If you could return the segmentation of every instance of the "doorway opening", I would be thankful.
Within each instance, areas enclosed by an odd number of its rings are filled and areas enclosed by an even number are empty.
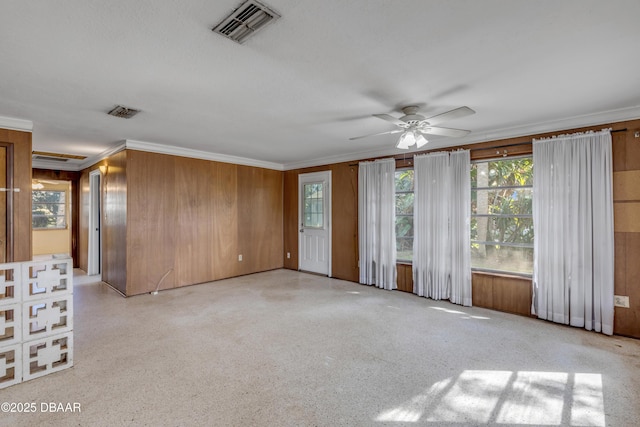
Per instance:
[[[101,199],[101,174],[100,170],[95,170],[90,172],[89,179],[90,192],[89,196],[90,200],[89,213],[88,236],[88,252],[87,275],[100,275],[102,267],[102,254]]]
[[[47,179],[32,179],[32,254],[34,259],[54,257],[61,258],[70,258],[72,250],[72,217],[71,212],[72,200],[71,181]]]

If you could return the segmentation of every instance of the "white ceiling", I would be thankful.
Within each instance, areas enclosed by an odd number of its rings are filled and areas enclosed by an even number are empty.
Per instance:
[[[88,162],[128,140],[131,146],[190,153],[283,169],[401,152],[393,147],[398,135],[383,135],[350,142],[347,138],[394,129],[393,125],[370,115],[385,112],[399,117],[402,105],[418,104],[426,117],[466,104],[478,113],[443,125],[473,131],[462,139],[432,137],[428,149],[640,117],[640,0],[591,1],[587,0],[431,0],[264,0],[282,16],[241,46],[210,31],[242,0],[2,0],[0,20],[0,110],[5,126],[24,122],[5,119],[15,118],[33,122],[33,150],[90,156]],[[111,117],[105,113],[118,104],[143,110],[130,120]],[[73,162],[65,168],[80,168],[82,162]]]

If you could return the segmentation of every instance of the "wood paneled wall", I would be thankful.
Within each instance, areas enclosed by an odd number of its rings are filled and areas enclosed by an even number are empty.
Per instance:
[[[629,296],[630,308],[615,307],[614,333],[640,338],[640,137],[636,137],[636,132],[640,132],[640,119],[626,124],[626,131],[613,133],[613,163],[614,175],[613,180],[614,208],[615,252],[615,295]]]
[[[90,207],[90,199],[89,172],[94,169],[92,168],[81,171],[78,183],[79,199],[76,199],[79,206],[78,223],[78,246],[77,251],[78,267],[86,272],[88,269],[88,227]]]
[[[26,261],[31,260],[32,254],[32,195],[31,191],[32,177],[32,133],[5,129],[0,129],[0,142],[13,148],[13,188],[21,190],[12,193],[13,201],[13,261]]]
[[[112,156],[104,163],[105,167],[101,182],[102,188],[102,280],[110,284],[121,292],[126,293],[129,268],[126,262],[127,246],[127,222],[128,218],[127,207],[127,153],[123,151]]]
[[[80,222],[80,192],[79,188],[81,172],[73,171],[48,170],[44,169],[33,169],[32,174],[33,179],[43,179],[71,181],[71,255],[73,259],[73,265],[75,269],[80,266],[78,254]],[[85,269],[86,272],[86,264]]]
[[[332,272],[332,277],[357,282],[359,278],[358,261],[358,226],[357,222],[358,212],[358,169],[355,163],[341,163],[324,166],[285,171],[284,177],[284,268],[298,270],[298,175],[302,173],[309,173],[330,170],[332,175],[332,210],[331,214],[332,228],[332,246],[331,250]],[[290,258],[285,257],[290,252]]]
[[[413,293],[413,283],[412,264],[402,264],[398,263],[397,266],[397,290],[405,292]]]
[[[486,273],[474,272],[472,275],[472,305],[526,316],[531,316],[532,292],[532,283],[531,279],[522,277],[490,274]]]
[[[246,274],[283,267],[283,181],[282,172],[266,169],[244,166],[238,166],[237,181],[237,188],[238,253],[243,255],[243,261],[239,263],[239,274]],[[222,223],[217,226],[222,227]]]
[[[127,295],[133,295],[205,282],[283,267],[283,174],[279,171],[131,150],[126,150],[103,161],[102,166],[108,165],[103,180],[104,225],[103,230],[103,279]],[[88,218],[88,173],[98,165],[84,171],[80,181],[82,191],[81,234],[87,234],[85,222]],[[86,237],[81,237],[81,250],[86,251]],[[86,252],[81,261],[86,266]]]

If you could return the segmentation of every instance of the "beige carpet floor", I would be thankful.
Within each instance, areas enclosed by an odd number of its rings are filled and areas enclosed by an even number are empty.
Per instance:
[[[637,426],[640,419],[640,341],[601,334],[479,308],[467,308],[415,296],[287,270],[279,270],[125,299],[106,285],[78,275],[74,294],[74,368],[0,390],[0,402],[36,402],[37,413],[1,413],[0,425],[25,426],[119,426],[136,425],[157,426],[419,426],[513,425],[518,426]],[[40,412],[42,402],[79,404],[81,413]]]

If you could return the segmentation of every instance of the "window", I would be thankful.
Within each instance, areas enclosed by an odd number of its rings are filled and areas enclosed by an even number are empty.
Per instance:
[[[304,227],[317,228],[323,228],[324,211],[323,204],[323,182],[318,183],[304,184],[304,210],[303,214],[304,218]]]
[[[533,163],[531,157],[525,157],[474,162],[471,168],[471,260],[472,269],[530,275],[533,270],[533,239],[532,198]]]
[[[404,169],[395,171],[395,193],[396,221],[396,234],[397,260],[411,262],[413,253],[413,219],[414,191],[414,169]]]
[[[32,225],[33,229],[63,229],[67,228],[66,213],[67,206],[66,201],[66,191],[54,191],[32,190]]]

